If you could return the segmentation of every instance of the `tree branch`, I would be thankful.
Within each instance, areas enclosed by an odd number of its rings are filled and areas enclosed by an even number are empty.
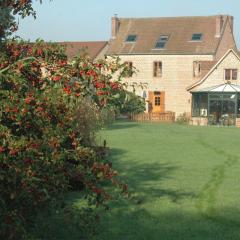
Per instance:
[[[24,58],[19,60],[12,64],[1,70],[0,69],[0,74],[2,74],[7,71],[12,67],[19,62],[23,62],[28,60],[32,60],[39,61],[37,58],[33,57],[26,57],[28,58]]]

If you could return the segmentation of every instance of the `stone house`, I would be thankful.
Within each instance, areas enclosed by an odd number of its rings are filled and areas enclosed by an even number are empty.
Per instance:
[[[185,17],[143,18],[119,18],[115,15],[112,19],[112,34],[107,53],[108,56],[118,55],[123,61],[128,63],[130,67],[135,67],[137,72],[128,76],[125,80],[129,86],[144,84],[145,88],[136,87],[136,94],[145,98],[148,112],[162,112],[173,111],[178,116],[184,113],[191,114],[193,124],[217,124],[222,123],[223,116],[231,116],[234,120],[227,123],[235,123],[237,116],[238,103],[234,104],[235,111],[232,113],[233,106],[218,109],[211,100],[210,94],[206,96],[207,106],[201,107],[197,106],[202,103],[197,100],[197,91],[226,84],[233,86],[238,84],[240,78],[238,73],[240,68],[239,57],[233,33],[233,17],[228,15],[219,15],[217,16]],[[224,105],[228,106],[228,102]],[[221,98],[224,98],[222,93]]]

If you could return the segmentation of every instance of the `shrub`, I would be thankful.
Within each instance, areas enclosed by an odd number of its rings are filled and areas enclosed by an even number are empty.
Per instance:
[[[182,114],[181,114],[177,117],[176,122],[179,124],[188,124],[190,120],[190,115],[188,113],[184,113]]]
[[[83,197],[88,200],[90,205],[103,205],[111,197],[104,187],[107,181],[121,191],[126,191],[126,185],[118,182],[116,178],[117,174],[107,162],[97,156],[92,144],[96,118],[96,109],[101,110],[108,104],[113,104],[112,100],[119,91],[123,91],[120,81],[113,83],[111,74],[117,71],[119,67],[118,62],[113,66],[106,62],[94,63],[86,59],[76,59],[73,64],[68,64],[63,49],[55,45],[38,42],[34,44],[10,41],[6,42],[0,55],[1,62],[0,69],[0,197],[0,239],[22,239],[26,233],[28,225],[33,224],[35,215],[62,199],[64,194],[73,190],[79,190],[83,193]],[[108,70],[105,75],[101,72],[103,68]]]
[[[123,104],[120,109],[120,113],[124,114],[129,113],[141,113],[145,111],[146,110],[146,106],[145,101],[142,97],[135,95],[135,93],[128,92],[127,95],[127,96]]]

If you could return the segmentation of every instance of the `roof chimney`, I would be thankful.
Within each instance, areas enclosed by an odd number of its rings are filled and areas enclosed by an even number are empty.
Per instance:
[[[223,22],[224,20],[222,15],[218,15],[220,16],[216,16],[216,33],[215,37],[218,38],[222,35],[221,34],[223,26]]]
[[[112,34],[111,38],[114,39],[115,39],[120,25],[120,21],[116,13],[113,18],[112,16],[111,22],[112,20],[112,27],[111,36]]]

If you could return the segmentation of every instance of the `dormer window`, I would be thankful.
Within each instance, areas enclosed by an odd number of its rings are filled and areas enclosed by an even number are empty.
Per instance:
[[[194,33],[192,36],[191,42],[192,41],[201,41],[202,39],[202,33]]]
[[[128,36],[125,41],[128,42],[136,42],[137,36],[138,35],[128,35]]]
[[[156,49],[164,49],[167,41],[168,41],[169,36],[167,35],[161,35],[155,46]]]

